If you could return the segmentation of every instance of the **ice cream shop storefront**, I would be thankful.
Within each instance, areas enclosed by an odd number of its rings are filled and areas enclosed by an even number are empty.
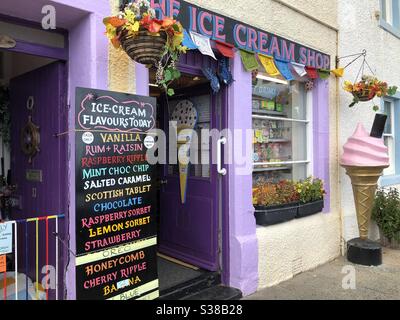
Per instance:
[[[330,142],[332,87],[336,80],[331,72],[331,50],[318,49],[303,38],[296,42],[271,31],[254,27],[217,10],[211,10],[183,1],[145,1],[129,4],[103,0],[93,5],[86,1],[50,1],[57,11],[57,30],[42,30],[43,2],[6,1],[0,4],[0,33],[5,39],[0,48],[0,58],[5,71],[1,82],[11,114],[9,143],[3,136],[3,174],[4,178],[0,256],[5,261],[1,278],[5,299],[184,299],[237,299],[278,283],[339,256],[340,246],[340,220],[331,205]]]

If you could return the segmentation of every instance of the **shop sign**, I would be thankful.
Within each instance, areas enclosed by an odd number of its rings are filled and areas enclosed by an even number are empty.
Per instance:
[[[222,15],[181,0],[151,0],[152,7],[156,10],[157,18],[162,19],[167,16],[172,16],[178,20],[188,32],[195,32],[210,38],[228,43],[238,48],[243,49],[284,60],[320,69],[330,70],[330,56],[314,49],[307,47],[284,38]],[[268,12],[263,18],[268,19]],[[262,16],[257,17],[262,19]],[[255,8],[255,15],[257,11]]]
[[[12,253],[12,239],[13,235],[12,228],[12,224],[10,223],[3,223],[1,224],[0,225],[0,255],[4,255],[7,254]]]
[[[120,300],[153,298],[158,296],[158,286],[156,246],[155,188],[154,190],[155,167],[147,162],[146,152],[149,146],[149,130],[155,128],[156,110],[156,102],[154,98],[90,89],[78,88],[76,94],[76,233],[76,276],[78,300]]]

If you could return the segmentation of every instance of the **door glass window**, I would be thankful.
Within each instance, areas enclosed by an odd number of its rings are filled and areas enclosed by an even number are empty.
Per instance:
[[[202,133],[202,130],[210,130],[211,126],[211,97],[209,94],[194,96],[187,98],[183,98],[192,102],[194,107],[197,111],[198,116],[198,120],[194,129],[194,133],[192,138],[193,142],[191,146],[191,158],[193,161],[190,165],[190,177],[205,178],[210,178],[210,139]],[[178,175],[179,173],[178,165],[168,165],[168,175]],[[179,99],[169,102],[169,114],[171,115],[177,105],[182,99]]]

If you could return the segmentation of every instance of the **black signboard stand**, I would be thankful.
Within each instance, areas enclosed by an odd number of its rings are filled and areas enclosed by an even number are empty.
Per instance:
[[[154,138],[150,131],[155,128],[156,118],[156,100],[153,98],[85,88],[76,88],[76,171],[76,294],[77,300],[124,300],[135,299],[150,300],[158,297],[157,252],[154,181],[155,177],[155,167],[147,162],[147,151],[154,147]]]

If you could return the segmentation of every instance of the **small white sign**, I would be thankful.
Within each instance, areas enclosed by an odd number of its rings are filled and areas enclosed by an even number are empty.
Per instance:
[[[94,137],[93,133],[89,132],[85,132],[82,137],[82,141],[86,144],[90,145],[91,144],[94,142]]]
[[[117,289],[122,289],[129,286],[130,285],[129,280],[128,278],[128,280],[124,280],[117,283]]]
[[[147,136],[144,141],[144,144],[147,149],[149,149],[153,148],[155,144],[155,140],[154,137],[150,136]]]
[[[4,255],[7,254],[12,253],[12,238],[13,234],[12,229],[12,224],[8,223],[3,223],[1,224],[0,225],[0,255]]]

